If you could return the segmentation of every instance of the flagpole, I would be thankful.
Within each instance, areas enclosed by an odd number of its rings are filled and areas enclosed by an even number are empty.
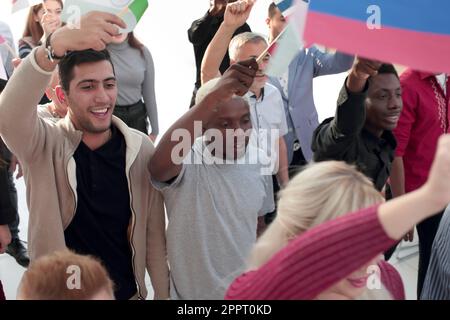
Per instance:
[[[281,33],[275,38],[263,52],[256,60],[257,63],[260,63],[264,58],[267,54],[271,48],[281,37],[284,33],[286,31],[287,27],[285,27]]]

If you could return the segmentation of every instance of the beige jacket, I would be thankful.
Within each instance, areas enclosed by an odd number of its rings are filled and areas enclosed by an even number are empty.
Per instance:
[[[75,129],[68,116],[54,125],[48,123],[38,118],[36,107],[50,79],[51,73],[42,70],[35,62],[35,49],[21,64],[12,77],[0,98],[0,133],[6,144],[23,165],[27,194],[27,202],[30,214],[28,236],[30,257],[34,259],[65,247],[64,231],[70,224],[76,211],[77,201],[76,165],[73,156],[82,138],[82,132]],[[126,126],[122,121],[114,117],[112,122],[122,133],[126,142],[126,173],[128,181],[131,202],[132,216],[129,227],[129,240],[132,251],[132,260],[139,298],[146,299],[147,292],[144,281],[146,267],[150,275],[156,298],[169,298],[169,274],[166,256],[165,227],[165,217],[162,196],[151,185],[147,165],[155,149],[147,136]]]

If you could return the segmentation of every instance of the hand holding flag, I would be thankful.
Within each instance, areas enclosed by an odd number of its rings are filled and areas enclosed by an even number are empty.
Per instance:
[[[358,57],[355,62],[348,76],[346,84],[349,91],[355,93],[359,93],[363,91],[369,78],[378,74],[378,71],[382,64],[381,62],[367,59],[366,58]]]
[[[81,17],[80,25],[80,29],[74,29],[67,26],[58,29],[52,34],[51,43],[53,49],[56,56],[62,56],[70,51],[79,51],[89,49],[100,51],[105,49],[107,44],[111,43],[113,39],[119,32],[119,28],[126,28],[125,22],[116,15],[109,13],[93,11]]]

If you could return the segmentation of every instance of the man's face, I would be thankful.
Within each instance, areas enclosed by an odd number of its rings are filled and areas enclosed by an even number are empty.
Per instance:
[[[270,35],[272,40],[276,38],[283,31],[286,26],[287,23],[285,18],[281,13],[281,12],[277,7],[275,12],[276,12],[272,18],[270,18],[270,17],[266,19],[266,22],[269,28]]]
[[[247,60],[253,58],[257,59],[267,48],[267,44],[263,41],[259,41],[255,43],[253,42],[249,42],[240,47],[237,53],[237,61],[232,61],[232,63],[236,63],[238,61],[242,61]],[[250,89],[250,91],[254,93],[258,93],[265,85],[268,79],[264,72],[270,59],[270,54],[268,53],[262,60],[259,64],[259,70]]]
[[[396,128],[403,105],[400,81],[394,74],[379,74],[369,79],[369,86],[367,98],[365,102],[367,113],[366,126],[374,131],[392,130]]]
[[[250,113],[248,105],[241,97],[236,97],[231,100],[219,105],[217,116],[206,125],[206,129],[214,129],[220,131],[222,140],[214,143],[216,157],[227,159],[236,159],[242,157],[245,153],[248,144],[252,126],[250,117]],[[207,130],[206,135],[207,138],[211,138],[211,136]]]
[[[71,82],[69,91],[66,95],[68,100],[70,118],[78,130],[92,134],[105,132],[110,129],[112,116],[117,96],[117,90],[116,81],[111,63],[105,60],[100,62],[86,63],[73,67],[73,78]]]

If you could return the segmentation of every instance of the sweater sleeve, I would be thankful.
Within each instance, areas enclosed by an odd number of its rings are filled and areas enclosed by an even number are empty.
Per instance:
[[[331,119],[327,119],[314,131],[311,148],[314,153],[314,157],[315,161],[322,161],[326,159],[331,159],[342,158],[348,151],[351,147],[356,145],[358,141],[357,138],[361,132],[365,124],[366,118],[366,113],[364,105],[364,100],[366,99],[368,87],[367,85],[362,93],[351,93],[346,86],[345,81],[338,98],[336,113],[335,117]]]
[[[151,134],[158,136],[159,132],[158,113],[157,108],[155,92],[155,74],[154,63],[150,51],[145,47],[144,53],[146,64],[146,69],[144,77],[144,81],[142,87],[142,94],[150,122],[151,128]]]
[[[319,294],[369,261],[379,253],[393,245],[395,241],[389,238],[380,224],[377,213],[378,205],[329,221],[314,228],[299,236],[277,254],[268,262],[259,269],[245,273],[236,279],[229,288],[226,295],[226,299],[255,300],[285,300],[298,299],[302,300],[313,299]]]

